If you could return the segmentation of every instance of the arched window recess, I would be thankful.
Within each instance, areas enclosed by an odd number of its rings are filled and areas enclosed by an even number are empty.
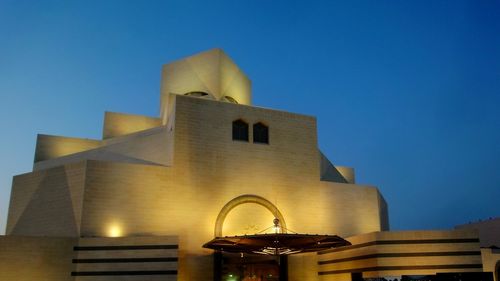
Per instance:
[[[253,124],[253,142],[256,143],[269,144],[269,131],[268,126],[260,122]]]
[[[230,96],[224,96],[222,99],[223,101],[231,103],[238,104],[238,103],[235,99]]]
[[[247,123],[241,119],[239,119],[232,122],[232,140],[247,141],[247,143],[249,139],[248,134],[249,136],[248,131],[249,127]]]

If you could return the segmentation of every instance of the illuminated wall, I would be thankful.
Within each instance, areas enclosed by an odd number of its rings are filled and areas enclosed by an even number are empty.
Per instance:
[[[300,233],[336,234],[346,236],[388,229],[385,202],[376,187],[354,184],[354,171],[349,168],[336,167],[319,151],[317,141],[316,118],[309,116],[251,106],[250,81],[221,50],[215,49],[163,66],[160,118],[106,112],[103,131],[103,140],[92,140],[45,136],[38,137],[34,171],[14,177],[7,229],[9,235],[85,237],[139,237],[178,236],[178,281],[211,279],[213,263],[211,250],[203,249],[202,245],[213,238],[219,230],[223,236],[258,232],[272,225],[272,219],[279,214],[288,229]],[[314,280],[317,266],[315,255],[290,257],[290,264],[301,265],[290,267],[290,280]],[[259,198],[268,203],[262,204],[246,201],[230,210],[216,229],[217,219],[225,205],[243,195]],[[249,124],[249,142],[232,140],[232,121],[242,119]],[[252,142],[253,125],[260,122],[269,127],[269,144]],[[183,93],[197,92],[186,97]]]
[[[379,232],[359,235],[347,238],[353,245],[341,248],[328,250],[318,253],[318,273],[320,281],[351,281],[351,272],[362,272],[363,278],[387,277],[390,281],[395,278],[400,279],[402,275],[433,275],[437,273],[454,272],[483,272],[481,253],[479,243],[478,232],[463,229],[462,231],[415,231]]]
[[[74,268],[72,261],[73,255],[73,246],[77,244],[78,239],[74,238],[35,237],[21,236],[0,236],[0,280],[7,281],[75,281],[71,274]]]
[[[78,243],[72,247],[73,257],[72,262],[74,266],[71,273],[74,281],[148,281],[173,281],[177,280],[178,257],[178,237],[174,236],[142,236],[140,237],[100,238],[82,238],[78,239]],[[130,272],[134,272],[134,275],[126,275]],[[156,272],[151,276],[150,272]]]
[[[191,280],[212,271],[211,251],[202,249],[201,245],[213,238],[216,219],[222,207],[231,200],[243,194],[256,194],[274,203],[283,215],[289,229],[297,232],[338,234],[343,236],[381,230],[378,191],[375,187],[320,181],[320,155],[317,147],[315,118],[308,116],[177,95],[175,99],[175,123],[162,129],[173,134],[172,138],[151,137],[152,133],[132,137],[127,141],[127,137],[120,137],[125,152],[137,159],[152,159],[156,148],[172,146],[170,165],[137,163],[111,155],[107,161],[80,159],[94,156],[93,152],[77,154],[76,162],[15,177],[8,230],[9,234],[95,236],[179,235],[180,242],[179,280]],[[258,206],[247,204],[235,208],[233,213],[229,213],[223,231],[234,234],[260,230],[271,225],[273,214]],[[239,118],[249,123],[264,122],[269,126],[270,144],[257,144],[231,140],[232,121]],[[49,214],[45,205],[34,202],[21,202],[35,192],[53,200]],[[64,159],[71,162],[70,156],[44,162],[57,164]],[[249,222],[241,222],[255,211],[257,215]],[[112,152],[105,144],[96,151]],[[78,194],[72,186],[80,184]],[[56,196],[54,186],[61,186]],[[170,152],[156,149],[157,154]],[[141,149],[140,143],[144,143],[148,149]],[[72,169],[79,169],[80,173],[74,173]],[[112,138],[107,143],[115,145]],[[139,141],[150,138],[147,142]]]
[[[38,135],[33,172],[14,176],[7,226],[8,237],[0,237],[0,244],[8,249],[0,254],[0,268],[18,268],[20,254],[9,260],[8,254],[14,251],[8,241],[22,241],[21,235],[65,237],[75,246],[73,256],[80,259],[158,258],[157,253],[137,250],[135,246],[162,247],[168,244],[165,254],[166,264],[135,265],[138,271],[166,271],[168,276],[152,276],[147,280],[212,280],[213,252],[201,247],[216,235],[239,235],[259,232],[271,226],[274,217],[279,217],[286,229],[296,232],[314,234],[336,234],[348,238],[355,245],[343,249],[326,251],[319,254],[304,254],[289,257],[289,281],[350,280],[350,272],[362,270],[365,277],[456,271],[482,271],[477,233],[468,231],[414,232],[387,232],[389,224],[387,203],[376,187],[356,184],[354,169],[334,165],[318,150],[316,118],[309,116],[251,106],[251,82],[221,49],[214,49],[164,65],[162,72],[160,114],[159,118],[108,112],[104,115],[103,140],[95,140]],[[46,255],[52,260],[65,259],[54,270],[53,280],[109,280],[105,277],[54,277],[62,272],[107,271],[122,271],[129,268],[116,262],[67,265],[68,249],[59,248]],[[232,122],[241,119],[249,125],[249,141],[232,140]],[[262,123],[269,127],[269,144],[255,143],[251,140],[255,123]],[[27,243],[40,253],[50,252],[55,243],[40,237]],[[489,268],[496,266],[497,253],[485,253],[484,264]],[[40,270],[17,280],[47,280]],[[78,250],[79,246],[101,249],[97,252]],[[121,246],[122,252],[109,251],[108,246]],[[127,280],[143,280],[128,275]],[[22,248],[20,253],[30,252],[28,248]]]
[[[82,208],[85,185],[85,178],[86,162],[78,162],[71,164],[25,174],[14,177],[12,187],[6,232],[9,235],[51,236],[62,237],[78,237],[80,232],[82,213]]]
[[[103,139],[113,138],[126,135],[145,130],[160,126],[162,121],[158,118],[155,118],[138,115],[127,114],[111,112],[106,112],[105,114],[103,128]]]
[[[251,82],[233,61],[220,49],[212,49],[207,51],[185,58],[164,65],[162,71],[161,89],[160,110],[160,115],[164,125],[173,111],[173,104],[171,100],[171,94],[182,95],[192,93],[201,93],[208,94],[207,97],[218,101],[236,102],[237,104],[251,105]]]
[[[494,274],[494,281],[500,281],[500,249],[497,247],[491,247],[487,248],[481,248],[482,258],[483,267],[484,271],[489,272],[493,272]]]
[[[10,236],[0,236],[0,280],[5,281],[125,281],[172,281],[177,280],[176,276],[178,260],[178,237],[170,236],[129,237],[115,238],[91,238],[35,237],[8,235]],[[136,275],[123,275],[133,271]],[[151,275],[147,272],[155,272],[159,274]]]
[[[99,140],[84,139],[78,138],[74,138],[58,136],[45,135],[39,134],[37,137],[35,152],[35,162],[37,162],[56,158],[76,153],[85,151],[99,147],[101,143]]]

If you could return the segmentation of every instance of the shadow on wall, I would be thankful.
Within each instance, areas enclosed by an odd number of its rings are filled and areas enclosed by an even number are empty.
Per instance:
[[[59,167],[50,169],[40,173],[38,183],[30,183],[34,185],[31,194],[24,194],[29,191],[24,184],[15,185],[19,178],[14,178],[13,191],[13,195],[24,193],[21,195],[30,199],[22,207],[22,202],[15,201],[11,209],[21,214],[16,218],[9,217],[9,234],[22,235],[43,235],[64,236],[73,237],[78,236],[78,228],[75,219],[74,207],[72,200],[72,187],[69,182],[68,177],[68,173],[64,165]],[[23,189],[16,189],[15,186],[23,187]],[[77,191],[73,185],[73,193]],[[47,205],[52,206],[47,209]]]

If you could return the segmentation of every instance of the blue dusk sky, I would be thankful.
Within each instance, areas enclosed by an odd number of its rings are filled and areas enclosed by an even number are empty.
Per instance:
[[[254,105],[317,116],[319,147],[334,164],[355,167],[358,183],[377,186],[388,201],[391,229],[445,229],[471,221],[500,216],[500,0],[402,1],[271,1],[267,0],[211,1],[127,1],[121,0],[46,1],[0,0],[0,156],[0,233],[4,232],[13,175],[29,172],[32,167],[37,133],[100,139],[104,110],[158,116],[161,64],[219,46],[243,69],[253,82]]]

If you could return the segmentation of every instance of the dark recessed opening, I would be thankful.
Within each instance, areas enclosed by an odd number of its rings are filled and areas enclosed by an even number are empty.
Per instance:
[[[256,143],[261,143],[268,144],[269,142],[269,138],[268,127],[262,123],[261,124],[260,122],[253,125],[253,142]]]
[[[248,125],[247,123],[240,119],[239,120],[233,121],[232,130],[232,134],[233,140],[248,141]]]

